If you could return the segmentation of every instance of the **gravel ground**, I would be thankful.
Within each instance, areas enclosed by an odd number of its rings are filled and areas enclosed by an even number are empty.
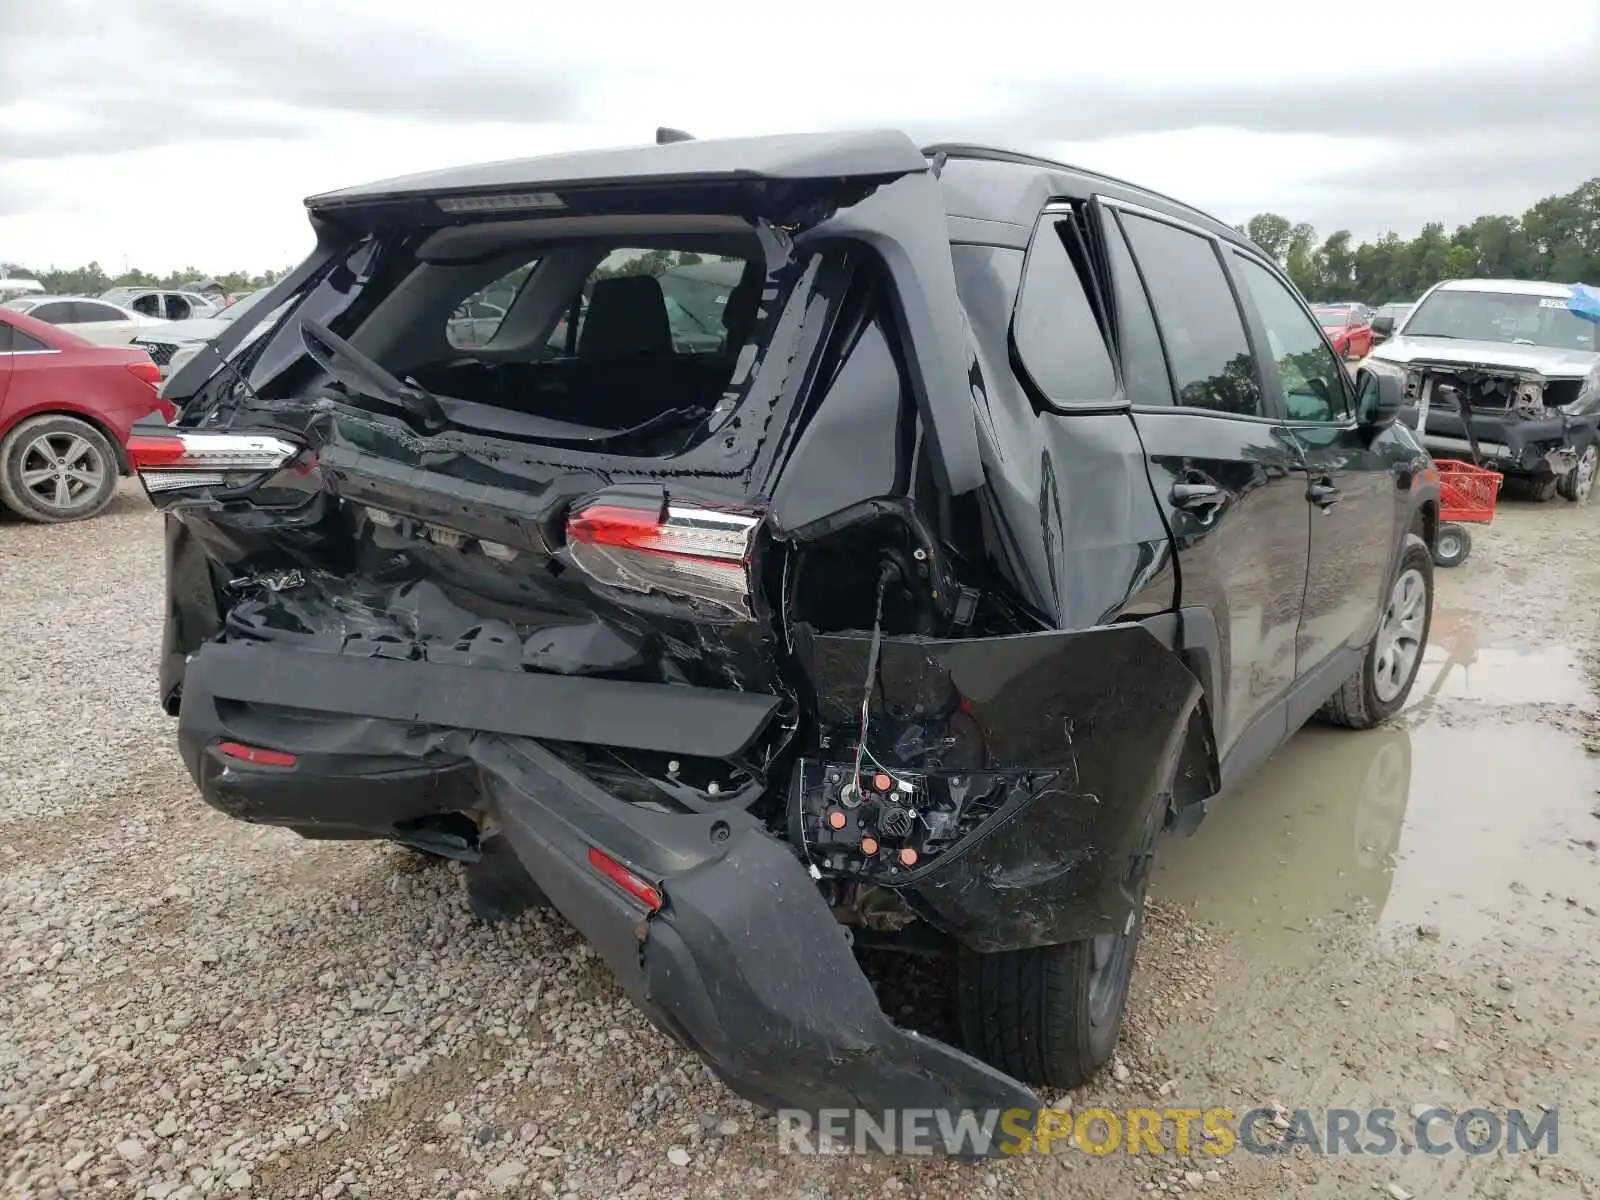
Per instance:
[[[773,1125],[642,1020],[611,982],[606,968],[559,918],[540,914],[489,927],[469,918],[457,872],[383,845],[321,844],[227,820],[197,801],[153,695],[161,600],[159,521],[132,486],[98,520],[46,529],[0,520],[0,620],[14,666],[0,689],[0,1188],[4,1196],[252,1197],[731,1196],[1331,1195],[1600,1195],[1585,1114],[1600,1112],[1591,1068],[1596,1030],[1594,777],[1582,743],[1595,743],[1590,692],[1600,543],[1589,510],[1527,505],[1479,535],[1473,561],[1440,579],[1449,617],[1492,649],[1511,636],[1529,661],[1501,667],[1504,683],[1451,690],[1415,705],[1398,732],[1374,735],[1304,734],[1190,840],[1164,848],[1123,1045],[1113,1071],[1063,1104],[1388,1104],[1429,1093],[1490,1104],[1557,1104],[1573,1118],[1555,1158],[1356,1162],[1287,1155],[1144,1159],[1063,1154],[994,1163],[778,1155]],[[1503,843],[1503,870],[1460,858],[1449,871],[1427,866],[1430,839],[1457,840],[1536,786],[1521,769],[1555,771],[1547,836]],[[1445,817],[1419,787],[1481,745],[1501,764],[1465,778]],[[884,981],[887,1010],[937,1031],[920,968]],[[1396,785],[1373,749],[1384,736],[1404,740],[1408,775]],[[1574,658],[1570,679],[1537,654],[1563,647]],[[1505,687],[1529,691],[1515,705],[1496,701]]]

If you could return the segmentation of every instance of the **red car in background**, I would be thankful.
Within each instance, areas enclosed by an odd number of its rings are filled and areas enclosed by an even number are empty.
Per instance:
[[[173,405],[158,396],[159,370],[145,351],[129,347],[97,346],[70,332],[16,312],[0,309],[0,505],[31,521],[49,523],[81,520],[99,513],[114,495],[119,477],[130,472],[125,446],[134,422],[156,410],[169,422],[176,415]]]
[[[1312,310],[1332,344],[1334,349],[1343,359],[1361,359],[1371,352],[1373,342],[1373,335],[1370,312],[1357,306],[1345,306],[1318,305]]]

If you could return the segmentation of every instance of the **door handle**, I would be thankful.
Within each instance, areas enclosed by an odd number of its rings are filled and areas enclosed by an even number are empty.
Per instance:
[[[1221,506],[1226,498],[1223,489],[1217,485],[1206,483],[1177,483],[1172,486],[1171,501],[1174,506],[1186,510],[1208,512]]]
[[[1324,509],[1328,508],[1339,501],[1342,497],[1340,490],[1330,482],[1326,480],[1317,480],[1310,484],[1307,495],[1309,500]]]

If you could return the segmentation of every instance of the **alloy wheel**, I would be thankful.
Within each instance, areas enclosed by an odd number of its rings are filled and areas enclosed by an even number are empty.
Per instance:
[[[1394,584],[1374,645],[1374,690],[1380,702],[1389,703],[1399,696],[1411,679],[1420,657],[1426,618],[1427,585],[1419,569],[1410,568],[1403,571]]]
[[[88,440],[74,433],[60,431],[40,434],[23,449],[19,465],[21,483],[41,506],[59,513],[70,513],[93,504],[104,484],[109,468],[99,449]]]

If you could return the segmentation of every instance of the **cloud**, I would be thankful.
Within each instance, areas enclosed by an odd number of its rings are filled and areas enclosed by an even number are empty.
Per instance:
[[[1079,80],[1014,88],[983,120],[966,122],[960,136],[1064,154],[1080,165],[1112,171],[1239,219],[1268,209],[1327,231],[1346,227],[1365,240],[1391,229],[1413,233],[1429,220],[1452,227],[1487,213],[1518,215],[1543,195],[1567,193],[1600,170],[1600,38],[1585,33],[1574,46],[1535,65],[1527,60],[1437,63],[1379,75],[1352,75],[1334,82],[1273,78],[1224,83]],[[1105,166],[1106,156],[1122,163],[1133,157],[1149,165]],[[1215,147],[1209,159],[1189,151],[1196,146]]]
[[[1595,112],[1600,110],[1600,37],[1590,36],[1561,55],[1552,55],[1535,66],[1524,58],[1483,64],[1435,63],[1387,73],[1353,73],[1333,83],[1319,79],[1276,78],[1230,82],[1178,82],[1167,86],[1094,80],[1030,86],[1018,92],[998,118],[1016,135],[1066,141],[1203,127],[1230,127],[1261,133],[1310,134],[1361,137],[1390,133],[1420,142],[1436,137],[1491,130],[1593,128]]]
[[[38,203],[40,196],[35,190],[12,180],[0,179],[0,218],[28,212]]]
[[[1541,196],[1569,191],[1600,165],[1600,11],[1591,0],[1519,0],[1514,28],[1497,40],[1446,0],[1394,5],[1360,49],[1336,44],[1329,10],[1264,0],[1223,0],[1201,7],[1156,2],[1093,6],[1053,26],[1033,4],[988,0],[984,21],[852,0],[816,0],[780,20],[736,0],[621,0],[560,13],[514,0],[479,0],[453,7],[434,0],[53,0],[8,6],[0,55],[0,253],[34,259],[278,265],[306,238],[302,196],[341,186],[456,164],[648,139],[658,123],[710,136],[889,125],[926,140],[978,140],[1054,156],[1157,188],[1236,222],[1263,210],[1369,238],[1391,228],[1409,235],[1428,220],[1462,223],[1484,212],[1519,213]]]
[[[7,15],[7,67],[0,75],[0,104],[43,99],[82,116],[80,123],[58,132],[0,127],[0,156],[42,158],[116,152],[140,147],[237,138],[295,138],[311,132],[330,114],[374,114],[440,121],[485,119],[542,122],[569,120],[577,113],[579,94],[573,74],[539,62],[518,45],[496,54],[379,13],[360,14],[302,0],[279,0],[273,7],[216,0],[134,0],[124,5],[105,5],[92,0],[57,0],[52,4],[25,5]]]

